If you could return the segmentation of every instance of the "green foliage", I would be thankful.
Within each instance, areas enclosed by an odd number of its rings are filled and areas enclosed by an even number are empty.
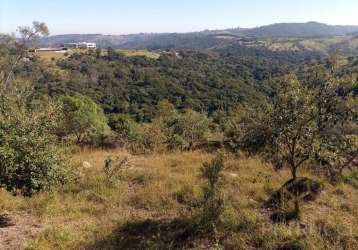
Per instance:
[[[269,105],[261,105],[255,108],[245,107],[240,107],[231,114],[230,114],[227,122],[224,128],[225,136],[229,146],[234,151],[245,149],[248,153],[253,154],[259,153],[269,140],[268,136],[270,135],[270,128],[267,124],[266,117],[265,117],[269,109]]]
[[[342,174],[343,169],[353,165],[357,156],[357,135],[354,128],[357,117],[357,98],[352,94],[358,82],[351,77],[342,76],[322,67],[311,67],[303,76],[289,75],[284,78],[272,101],[268,103],[263,110],[257,110],[252,114],[248,113],[241,115],[237,121],[233,120],[226,134],[235,146],[253,153],[264,152],[274,165],[278,168],[289,165],[293,178],[297,178],[297,169],[311,159],[323,166],[330,175]]]
[[[289,164],[293,178],[296,178],[297,169],[306,161],[310,158],[313,150],[313,144],[315,137],[316,124],[314,122],[314,116],[315,108],[313,104],[313,96],[302,84],[295,76],[288,76],[283,85],[279,90],[274,100],[271,112],[268,113],[270,117],[267,125],[271,128],[271,135],[273,138],[269,149],[273,155],[274,164],[279,167],[285,164]]]
[[[173,105],[166,100],[164,100],[158,103],[158,109],[153,124],[161,130],[166,137],[165,141],[167,148],[171,149],[192,150],[198,147],[207,141],[207,137],[210,130],[211,121],[206,115],[196,112],[192,110],[187,110],[183,113],[177,112]]]
[[[358,120],[358,99],[353,92],[358,86],[358,82],[354,75],[340,76],[335,67],[336,59],[331,57],[327,64],[332,68],[328,72],[318,68],[317,70],[321,75],[313,80],[319,84],[313,86],[316,94],[315,100],[315,104],[317,108],[317,117],[316,121],[318,129],[317,135],[317,139],[314,144],[315,152],[315,160],[322,166],[324,171],[328,174],[332,181],[337,181],[341,177],[344,170],[355,165],[358,158],[358,132],[357,128]]]
[[[32,22],[32,27],[24,26],[18,27],[18,31],[20,35],[20,39],[16,39],[13,37],[6,37],[5,43],[0,45],[1,47],[5,47],[5,51],[8,50],[8,53],[5,52],[5,56],[3,62],[0,58],[0,62],[4,65],[0,67],[0,84],[4,84],[1,86],[7,88],[7,89],[11,88],[11,84],[14,77],[15,71],[18,70],[20,64],[23,63],[20,61],[28,56],[28,46],[31,46],[36,40],[42,36],[46,36],[49,34],[49,30],[45,23],[36,21]],[[2,49],[2,53],[0,53],[0,56],[4,56],[4,50]]]
[[[155,117],[153,121],[153,123],[164,131],[168,132],[167,130],[171,125],[174,119],[178,116],[178,112],[175,108],[173,104],[171,103],[166,99],[164,99],[159,102],[157,106],[157,109]]]
[[[96,136],[108,133],[110,129],[107,124],[107,120],[104,114],[102,109],[93,101],[88,97],[78,95],[72,96],[65,96],[61,98],[63,103],[64,113],[64,119],[63,126],[65,135],[75,135],[78,143],[82,143],[86,136]]]
[[[167,99],[179,110],[191,109],[211,115],[215,111],[220,110],[227,111],[244,102],[258,102],[273,90],[269,79],[287,72],[287,68],[292,67],[291,63],[284,58],[280,61],[274,58],[274,54],[262,54],[262,58],[256,56],[262,52],[241,51],[180,51],[180,57],[163,55],[158,60],[140,56],[128,57],[114,51],[110,52],[112,60],[108,60],[107,54],[98,57],[89,53],[75,53],[68,57],[57,61],[57,67],[61,69],[62,74],[55,73],[46,68],[42,72],[35,68],[28,70],[34,70],[40,78],[36,86],[40,94],[60,95],[78,93],[91,97],[96,103],[100,104],[106,113],[122,113],[131,115],[138,122],[150,122],[156,115],[156,103],[161,100]]]
[[[188,110],[183,114],[181,114],[174,119],[169,129],[169,148],[175,148],[176,145],[180,145],[180,148],[183,149],[192,150],[198,148],[199,146],[207,141],[207,136],[209,131],[210,121],[204,114],[201,114],[192,110]]]
[[[145,154],[152,153],[154,152],[163,150],[163,146],[166,138],[162,131],[157,127],[152,125],[153,124],[144,124],[140,126],[137,129],[135,136],[131,141],[129,145],[129,149],[132,153],[137,154]]]
[[[211,230],[215,231],[218,221],[219,223],[220,216],[223,212],[224,208],[224,204],[223,195],[221,189],[221,173],[224,168],[224,161],[223,156],[219,155],[210,162],[203,163],[201,170],[203,178],[207,181],[207,185],[204,189],[204,198],[203,219],[203,223],[208,226]]]
[[[57,127],[57,113],[61,111],[56,104],[47,103],[42,103],[42,108],[24,106],[21,102],[16,102],[2,95],[0,103],[0,185],[10,191],[16,193],[20,192],[24,195],[29,196],[37,192],[44,190],[49,190],[55,186],[62,184],[69,178],[69,168],[64,160],[58,147],[54,131]]]
[[[27,46],[34,42],[40,35],[48,35],[49,31],[45,23],[33,22],[33,27],[19,27],[19,32],[22,39],[14,39],[8,38],[6,43],[0,46],[0,61],[2,65],[0,68],[0,186],[14,193],[19,193],[28,196],[43,190],[49,190],[54,187],[67,181],[69,177],[69,169],[61,154],[55,133],[59,126],[59,122],[62,111],[61,106],[54,102],[50,98],[34,99],[33,89],[31,83],[33,78],[26,75],[26,67],[31,65],[32,61],[24,60],[28,54]]]
[[[122,139],[128,141],[132,140],[136,135],[136,125],[134,121],[133,121],[131,117],[125,114],[114,114],[109,116],[108,124],[111,129]]]

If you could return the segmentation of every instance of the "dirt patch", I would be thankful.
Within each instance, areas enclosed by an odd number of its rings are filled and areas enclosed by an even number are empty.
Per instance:
[[[32,236],[38,232],[42,228],[38,222],[34,217],[29,214],[23,212],[13,213],[2,212],[0,215],[0,249],[5,250],[22,249],[25,239]]]

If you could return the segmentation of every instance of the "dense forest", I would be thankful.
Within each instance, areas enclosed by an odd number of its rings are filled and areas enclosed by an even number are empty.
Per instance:
[[[228,47],[218,50],[191,50],[171,51],[162,53],[159,59],[153,59],[145,57],[128,57],[112,49],[100,49],[86,53],[75,53],[64,59],[56,61],[56,70],[43,66],[39,61],[28,66],[27,74],[34,75],[38,78],[36,84],[37,94],[47,94],[51,96],[62,95],[68,93],[79,93],[89,96],[102,106],[106,113],[128,113],[138,121],[150,121],[155,111],[155,106],[160,100],[167,99],[179,110],[190,108],[210,115],[219,111],[228,112],[239,104],[252,103],[258,103],[265,97],[272,95],[275,87],[275,79],[287,73],[303,63],[319,60],[319,55],[314,53],[294,52],[280,52],[276,53],[263,49],[240,47]],[[38,60],[35,55],[31,60]]]

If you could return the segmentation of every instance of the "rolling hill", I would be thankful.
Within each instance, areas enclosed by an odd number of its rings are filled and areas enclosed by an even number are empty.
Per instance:
[[[274,51],[279,50],[293,51],[303,50],[315,51],[321,53],[326,54],[338,48],[348,54],[358,52],[357,42],[358,26],[329,25],[316,22],[309,22],[307,23],[280,23],[248,29],[239,28],[219,30],[207,30],[199,32],[183,33],[145,33],[126,35],[79,34],[57,35],[44,38],[40,41],[40,46],[51,46],[60,45],[64,43],[85,41],[90,42],[95,42],[100,47],[104,48],[108,47],[119,48],[150,49],[150,50],[165,49],[204,49],[221,47],[236,44],[252,47],[264,47]]]
[[[338,36],[347,35],[354,32],[358,32],[358,26],[329,25],[321,23],[315,22],[308,22],[306,23],[278,23],[246,30],[237,32],[245,35],[257,37],[317,37]]]

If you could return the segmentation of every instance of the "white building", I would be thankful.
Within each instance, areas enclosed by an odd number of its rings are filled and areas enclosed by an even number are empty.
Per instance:
[[[64,47],[71,48],[89,49],[96,49],[96,43],[80,42],[76,42],[78,43],[66,43],[65,42]]]

